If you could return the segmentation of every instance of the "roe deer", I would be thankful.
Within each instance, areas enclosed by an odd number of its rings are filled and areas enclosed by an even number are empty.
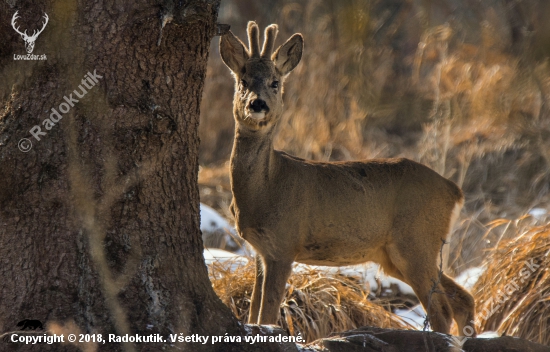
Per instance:
[[[448,333],[454,318],[462,335],[466,326],[470,326],[469,336],[476,335],[470,323],[474,318],[474,299],[468,292],[443,273],[438,283],[438,260],[442,239],[447,239],[463,204],[463,194],[459,187],[426,166],[407,159],[378,159],[348,162],[318,162],[301,159],[273,148],[274,129],[283,111],[283,81],[301,60],[303,45],[302,34],[295,34],[273,52],[278,27],[273,24],[266,28],[263,47],[260,52],[259,29],[255,22],[248,22],[249,49],[230,32],[222,36],[220,42],[221,57],[235,77],[234,116],[236,122],[235,137],[230,164],[233,199],[231,206],[239,235],[251,244],[257,252],[255,285],[253,289],[249,323],[276,324],[287,281],[294,261],[314,265],[343,266],[373,261],[380,264],[386,273],[411,285],[424,307],[429,309],[429,320],[434,331]],[[430,297],[430,290],[437,281],[437,291]]]

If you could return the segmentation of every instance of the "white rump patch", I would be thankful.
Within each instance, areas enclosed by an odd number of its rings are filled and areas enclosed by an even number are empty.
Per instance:
[[[450,247],[451,238],[453,227],[460,214],[462,208],[464,204],[464,199],[462,199],[456,203],[451,214],[448,232],[447,233],[446,240],[447,244],[443,248],[443,271],[448,273],[448,263],[449,259]]]
[[[464,204],[464,199],[463,199],[458,202],[455,205],[452,212],[450,221],[449,230],[447,238],[448,242],[450,240],[450,236],[452,232],[453,227],[460,214],[462,208]]]

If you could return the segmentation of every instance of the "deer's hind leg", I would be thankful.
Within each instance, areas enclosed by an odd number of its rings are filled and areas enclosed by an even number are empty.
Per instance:
[[[443,285],[438,281],[439,275],[439,270],[437,264],[437,259],[438,249],[428,251],[426,247],[422,248],[422,244],[415,245],[409,242],[400,246],[393,244],[387,245],[387,250],[389,258],[393,264],[402,275],[404,281],[411,286],[428,314],[431,327],[434,331],[449,334],[453,316],[452,306],[447,299]]]
[[[444,274],[441,276],[441,282],[453,311],[453,316],[458,328],[458,334],[461,336],[476,337],[475,327],[473,322],[475,317],[475,302],[473,296],[451,278]]]

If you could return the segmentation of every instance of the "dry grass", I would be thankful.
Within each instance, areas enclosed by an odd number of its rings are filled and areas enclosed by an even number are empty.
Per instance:
[[[339,332],[357,328],[363,326],[372,326],[388,328],[409,328],[408,324],[379,305],[367,300],[368,291],[354,278],[339,274],[329,275],[321,271],[311,268],[306,271],[294,272],[288,282],[284,300],[281,306],[281,317],[278,323],[292,335],[296,336],[300,333],[308,342],[327,336],[333,332]],[[251,263],[233,270],[229,267],[235,263],[227,262],[215,262],[208,268],[214,290],[226,305],[230,307],[237,318],[244,322],[248,319],[251,292],[254,284],[255,266]]]
[[[477,313],[476,324],[483,331],[497,331],[502,334],[523,338],[546,345],[550,344],[550,222],[544,226],[528,227],[520,224],[528,220],[524,218],[519,223],[502,220],[495,222],[492,226],[503,226],[515,228],[516,234],[514,239],[501,242],[485,259],[486,270],[474,287],[473,292],[476,299],[476,307]]]

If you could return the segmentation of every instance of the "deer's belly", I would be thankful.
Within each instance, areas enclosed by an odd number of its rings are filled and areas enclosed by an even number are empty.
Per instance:
[[[377,257],[380,252],[379,246],[371,245],[367,245],[364,243],[358,243],[354,246],[349,246],[349,243],[341,243],[344,241],[340,241],[335,243],[325,242],[327,243],[316,243],[306,244],[298,254],[295,259],[295,261],[306,264],[311,265],[338,266],[362,264],[368,261],[377,261]]]
[[[309,265],[330,266],[340,266],[355,265],[364,263],[373,260],[365,256],[360,255],[352,257],[343,257],[325,256],[320,256],[300,256],[296,258],[296,262],[297,262]]]

